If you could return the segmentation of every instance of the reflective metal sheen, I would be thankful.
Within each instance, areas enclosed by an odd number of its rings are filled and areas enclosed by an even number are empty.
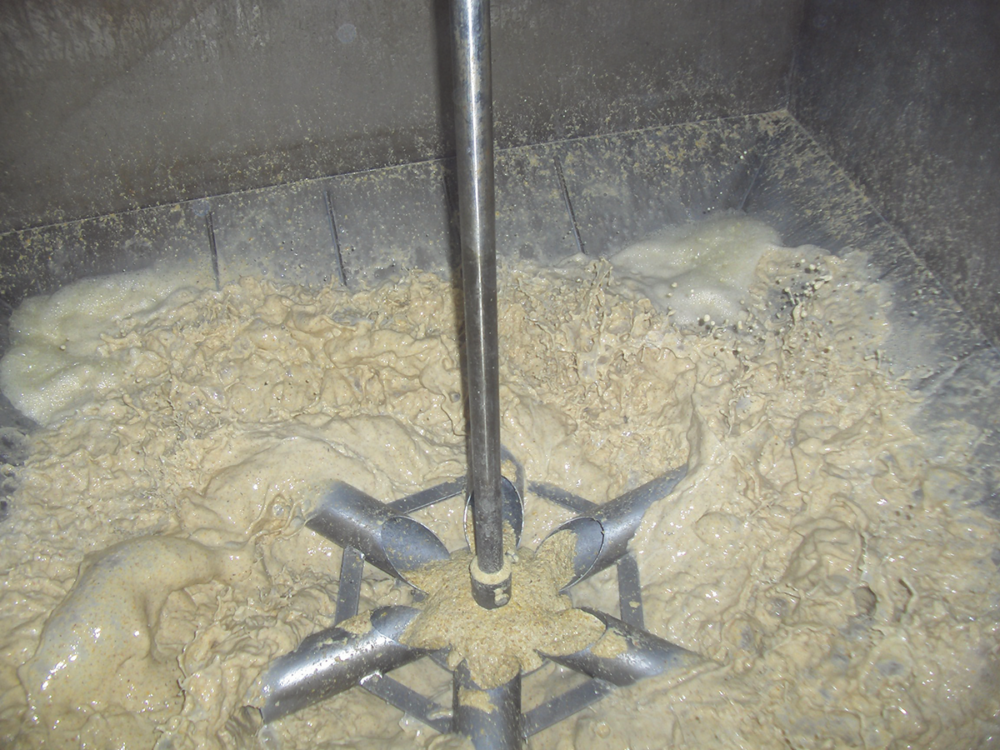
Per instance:
[[[455,94],[458,191],[466,338],[466,377],[468,393],[470,432],[470,484],[474,502],[474,532],[479,569],[489,577],[472,579],[473,593],[479,605],[489,608],[501,607],[509,598],[510,578],[497,582],[491,575],[502,571],[504,559],[502,518],[498,346],[493,133],[489,3],[485,0],[455,0],[452,5],[452,24],[455,65]]]

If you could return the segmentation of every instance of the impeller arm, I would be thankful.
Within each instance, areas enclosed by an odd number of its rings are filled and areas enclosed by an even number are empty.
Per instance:
[[[580,608],[604,622],[605,634],[589,647],[572,654],[560,656],[541,654],[554,662],[592,677],[607,681],[617,686],[626,686],[647,678],[656,676],[669,669],[692,668],[707,661],[704,657],[667,641],[643,629],[633,627],[621,620],[605,613],[589,608]]]
[[[310,635],[293,651],[276,660],[265,675],[262,691],[264,703],[262,714],[265,723],[274,721],[353,687],[371,674],[384,673],[419,659],[430,652],[404,645],[398,639],[420,611],[409,607],[395,606],[372,610],[365,630],[358,632],[337,626]]]
[[[564,590],[618,562],[628,551],[628,545],[641,524],[644,514],[652,504],[670,494],[687,473],[688,467],[684,466],[624,494],[613,500],[571,520],[559,527],[542,542],[542,548],[559,533],[573,533],[575,547],[572,576],[564,586]]]
[[[342,547],[358,549],[366,561],[387,573],[408,583],[407,573],[418,569],[431,562],[448,559],[449,555],[443,543],[426,527],[407,516],[398,514],[385,504],[347,483],[337,481],[332,483],[307,520],[306,526]]]

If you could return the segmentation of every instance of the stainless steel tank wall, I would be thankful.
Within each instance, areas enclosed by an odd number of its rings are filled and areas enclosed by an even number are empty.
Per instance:
[[[808,0],[799,45],[790,111],[865,191],[883,215],[899,230],[915,252],[996,345],[1000,340],[1000,4],[993,0],[894,0],[890,2],[857,2],[853,0]]]
[[[138,0],[11,0],[0,4],[0,278],[3,304],[78,275],[113,270],[117,256],[81,234],[82,254],[13,230],[112,214],[123,225],[135,220],[132,208],[175,205],[185,200],[447,156],[452,151],[446,0]],[[708,119],[787,109],[863,190],[994,343],[1000,341],[1000,8],[994,0],[892,0],[864,4],[849,0],[493,0],[496,128],[500,148]],[[187,222],[189,207],[165,213],[174,224],[156,226],[171,239],[205,234],[199,220]]]
[[[6,0],[0,8],[0,232],[311,178],[445,156],[452,149],[447,0]],[[501,147],[778,109],[786,105],[794,42],[803,0],[764,0],[706,3],[702,0],[496,0],[492,3],[496,132]]]

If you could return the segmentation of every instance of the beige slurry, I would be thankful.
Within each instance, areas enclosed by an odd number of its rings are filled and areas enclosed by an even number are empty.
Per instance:
[[[519,550],[512,566],[511,599],[505,606],[491,610],[481,608],[474,600],[469,584],[471,551],[456,553],[449,561],[430,564],[408,578],[429,596],[419,606],[423,611],[405,631],[402,641],[408,645],[435,650],[449,647],[448,662],[452,669],[465,660],[474,683],[486,691],[504,685],[521,672],[531,672],[542,666],[541,654],[561,656],[578,652],[597,642],[605,632],[604,624],[592,615],[572,607],[569,597],[558,593],[572,578],[575,535],[565,531],[556,534],[535,553],[527,549]]]
[[[883,290],[867,281],[861,259],[837,260],[811,248],[779,249],[758,225],[730,221],[711,231],[744,232],[760,260],[749,291],[729,282],[712,288],[730,295],[721,312],[687,309],[681,328],[633,287],[619,284],[609,262],[577,259],[558,269],[503,268],[500,287],[502,438],[532,480],[551,482],[599,503],[685,462],[690,473],[674,494],[650,509],[635,539],[648,629],[719,663],[694,675],[669,674],[622,691],[531,740],[536,748],[975,747],[997,737],[1000,675],[997,664],[997,521],[948,500],[964,480],[964,450],[978,435],[961,423],[949,435],[919,436],[906,425],[920,404],[885,368],[878,353],[890,332],[881,309]],[[432,275],[415,272],[390,285],[355,293],[333,288],[315,292],[249,278],[219,291],[198,291],[165,273],[82,283],[27,305],[14,317],[14,349],[0,366],[0,383],[13,402],[40,421],[0,543],[0,745],[5,747],[182,748],[452,747],[463,740],[438,735],[357,689],[257,731],[252,710],[263,669],[309,634],[332,624],[341,550],[304,528],[302,520],[326,481],[336,477],[386,501],[465,473],[465,441],[453,287]],[[522,545],[530,550],[568,514],[529,494]],[[413,602],[406,588],[369,569],[361,606]],[[616,611],[616,593],[609,573],[575,587],[574,602]],[[456,548],[462,539],[460,502],[420,514]],[[570,684],[574,677],[549,664],[526,679],[528,700]],[[436,666],[416,666],[402,676],[449,699],[450,687]],[[712,254],[692,252],[650,274],[667,305],[678,267]],[[632,253],[632,277],[657,253]],[[112,289],[117,303],[97,310]]]

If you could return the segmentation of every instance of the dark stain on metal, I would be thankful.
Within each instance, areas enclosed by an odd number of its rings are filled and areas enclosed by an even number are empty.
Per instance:
[[[324,190],[324,198],[330,230],[335,259],[336,271],[341,284],[346,288],[348,284],[342,256],[341,247],[338,234],[336,218],[331,194],[331,190]]]
[[[205,215],[206,227],[209,243],[212,273],[214,278],[216,292],[221,289],[217,246],[213,221],[213,214],[210,209]]]
[[[562,197],[571,221],[573,237],[579,253],[586,254],[581,238],[574,210],[567,186],[559,154],[553,155],[553,161],[560,185]]]

